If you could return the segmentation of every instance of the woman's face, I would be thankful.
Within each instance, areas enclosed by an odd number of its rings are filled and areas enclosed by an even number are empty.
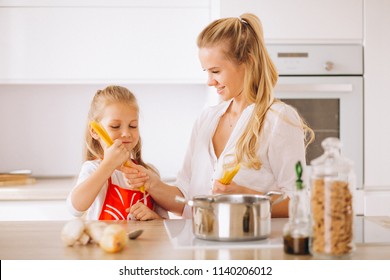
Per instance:
[[[127,104],[116,102],[106,106],[103,113],[103,117],[100,122],[107,131],[112,140],[120,139],[129,152],[135,147],[139,140],[138,116],[138,112],[136,108]]]
[[[208,79],[207,83],[209,86],[213,86],[217,89],[217,93],[220,95],[223,100],[228,100],[232,98],[238,97],[242,93],[243,87],[244,76],[245,72],[244,64],[237,64],[227,58],[223,51],[223,46],[214,46],[212,47],[204,47],[199,49],[199,57],[202,67],[208,74]]]

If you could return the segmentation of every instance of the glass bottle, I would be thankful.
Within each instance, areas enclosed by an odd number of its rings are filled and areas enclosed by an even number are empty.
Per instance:
[[[289,203],[289,222],[285,226],[283,232],[284,248],[284,252],[288,254],[304,255],[310,253],[309,248],[309,241],[311,228],[310,224],[311,220],[310,215],[310,199],[306,188],[301,178],[303,170],[302,167],[301,162],[297,162],[295,168],[297,176],[295,192]]]
[[[341,258],[350,255],[354,249],[353,234],[353,216],[352,193],[354,187],[354,182],[353,163],[348,159],[341,156],[340,151],[341,145],[339,139],[331,137],[323,140],[322,145],[325,153],[311,162],[312,169],[311,176],[311,200],[312,222],[312,240],[310,248],[312,254],[318,256],[328,258]]]

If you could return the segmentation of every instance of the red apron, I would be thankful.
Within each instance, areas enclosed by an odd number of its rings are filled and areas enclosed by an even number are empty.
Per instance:
[[[130,219],[130,215],[125,211],[130,207],[140,201],[146,205],[151,209],[153,209],[153,202],[151,196],[145,192],[145,194],[139,191],[129,190],[121,188],[119,186],[112,184],[111,176],[108,181],[108,186],[106,195],[99,218],[99,220],[125,220]]]

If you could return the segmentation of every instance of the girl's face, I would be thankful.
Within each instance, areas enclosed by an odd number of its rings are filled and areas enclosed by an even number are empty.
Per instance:
[[[215,46],[211,47],[205,47],[199,49],[199,57],[202,67],[208,74],[208,80],[207,82],[208,86],[213,86],[217,89],[217,93],[220,95],[223,100],[228,100],[232,98],[238,97],[242,93],[244,80],[245,68],[244,64],[239,65],[233,62],[227,58],[223,51],[223,46]]]
[[[136,108],[127,104],[116,102],[117,103],[112,103],[105,107],[103,114],[102,113],[103,117],[100,122],[107,131],[110,136],[113,140],[120,139],[127,149],[129,151],[133,150],[139,140],[138,116],[138,112]]]

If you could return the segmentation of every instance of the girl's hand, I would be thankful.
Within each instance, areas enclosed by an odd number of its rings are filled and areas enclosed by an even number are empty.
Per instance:
[[[229,184],[226,185],[221,183],[219,180],[215,180],[212,192],[214,194],[251,194],[258,193],[248,188],[241,186],[237,184],[233,181]]]
[[[161,219],[161,217],[155,212],[146,206],[146,205],[139,201],[140,202],[138,202],[129,208],[125,210],[132,215],[135,219],[143,221],[157,219]]]
[[[106,148],[105,149],[103,162],[111,166],[115,169],[119,167],[125,162],[129,159],[130,155],[129,151],[128,151],[124,145],[123,145],[121,140],[118,139],[114,141],[114,142],[110,147]]]

